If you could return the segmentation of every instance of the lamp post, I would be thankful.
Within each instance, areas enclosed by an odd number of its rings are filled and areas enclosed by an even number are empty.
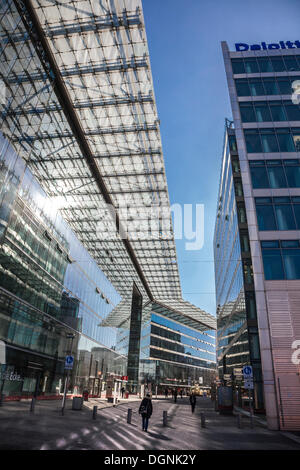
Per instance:
[[[67,369],[67,374],[65,378],[64,391],[63,399],[62,403],[62,407],[61,411],[63,415],[64,413],[65,404],[66,398],[67,390],[69,378],[69,369]],[[70,355],[72,355],[73,341],[75,337],[75,334],[71,333],[68,333],[66,336],[67,339],[71,339],[71,342]]]

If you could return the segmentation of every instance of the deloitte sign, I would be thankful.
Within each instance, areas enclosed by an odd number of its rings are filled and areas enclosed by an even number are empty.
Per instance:
[[[297,40],[293,42],[291,41],[280,41],[277,43],[272,43],[268,44],[265,42],[261,42],[260,44],[256,44],[250,45],[243,43],[235,43],[236,51],[246,51],[251,50],[249,51],[258,50],[266,50],[287,49],[291,49],[300,48],[300,41],[298,40]]]

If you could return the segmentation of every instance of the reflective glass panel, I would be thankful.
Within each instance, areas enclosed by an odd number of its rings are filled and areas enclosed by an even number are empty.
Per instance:
[[[286,279],[300,279],[300,249],[282,249],[282,254],[284,262],[284,266],[286,275]]]
[[[280,205],[275,204],[274,206],[278,228],[278,230],[292,230],[296,229],[296,226],[293,212],[292,205],[290,204],[278,204]]]
[[[262,249],[262,252],[264,268],[265,280],[277,280],[284,279],[284,275],[283,264],[281,256],[281,253],[279,249]]]

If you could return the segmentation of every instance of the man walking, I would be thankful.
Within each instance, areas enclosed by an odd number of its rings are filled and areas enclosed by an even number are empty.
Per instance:
[[[195,408],[196,404],[196,397],[194,393],[193,392],[190,396],[190,401],[192,413],[194,413]]]
[[[146,397],[143,399],[139,408],[139,414],[141,414],[142,418],[142,430],[146,432],[147,432],[149,420],[152,414],[153,409],[151,400],[150,395],[151,394],[147,393]]]
[[[174,391],[174,401],[176,404],[177,400],[177,396],[178,392],[176,388]]]

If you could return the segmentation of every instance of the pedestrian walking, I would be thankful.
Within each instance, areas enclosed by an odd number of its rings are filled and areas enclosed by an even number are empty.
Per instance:
[[[177,395],[178,393],[176,388],[174,391],[174,401],[176,404],[177,400]]]
[[[150,395],[148,392],[145,398],[144,397],[139,408],[139,414],[141,414],[142,418],[142,430],[146,432],[147,432],[149,420],[152,414],[153,409]]]
[[[190,396],[190,401],[192,413],[194,413],[195,408],[196,404],[196,397],[194,393],[193,392]]]
[[[125,388],[123,387],[121,388],[121,392],[122,398],[123,398],[125,390]]]
[[[181,388],[180,393],[181,398],[183,398],[183,388],[182,390]]]
[[[168,398],[168,390],[166,387],[165,392],[165,398]]]

